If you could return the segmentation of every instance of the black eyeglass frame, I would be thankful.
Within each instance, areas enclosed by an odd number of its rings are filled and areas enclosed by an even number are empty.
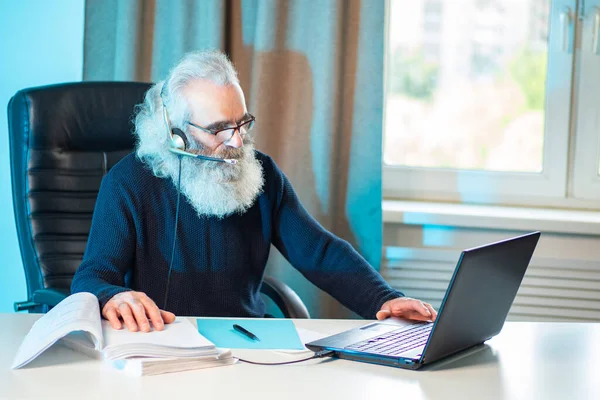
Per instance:
[[[256,120],[254,116],[250,114],[247,114],[251,117],[249,119],[233,126],[228,127],[216,130],[212,130],[198,125],[190,121],[186,121],[184,122],[196,128],[212,135],[216,136],[220,133],[227,130],[232,130],[232,135],[229,137],[231,138],[236,130],[241,134],[241,128],[249,124],[253,124],[248,128],[248,133],[252,129]]]

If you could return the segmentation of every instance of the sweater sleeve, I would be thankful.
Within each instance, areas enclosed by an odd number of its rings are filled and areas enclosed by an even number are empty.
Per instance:
[[[337,237],[322,227],[303,207],[286,176],[275,166],[276,180],[280,193],[273,221],[273,243],[283,256],[311,282],[331,295],[343,305],[365,318],[373,319],[385,301],[405,295],[390,287],[381,276],[349,243]]]
[[[125,275],[132,266],[135,250],[135,229],[132,217],[132,204],[123,185],[115,182],[114,175],[109,173],[102,181],[94,210],[91,228],[84,256],[82,261],[74,276],[71,287],[72,293],[83,292],[90,292],[99,299],[101,311],[108,300],[118,293],[129,290],[125,285]]]

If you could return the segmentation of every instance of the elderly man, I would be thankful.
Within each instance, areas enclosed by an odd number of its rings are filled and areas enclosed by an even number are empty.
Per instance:
[[[194,52],[186,55],[170,72],[167,78],[149,89],[142,104],[137,107],[135,119],[136,151],[116,164],[102,181],[85,255],[72,283],[72,292],[91,292],[99,298],[102,314],[116,330],[124,325],[131,331],[149,331],[151,325],[158,330],[174,320],[175,315],[261,317],[266,314],[259,292],[271,243],[306,277],[349,308],[365,318],[396,316],[420,320],[435,320],[436,312],[429,304],[410,298],[391,288],[371,266],[347,243],[327,231],[305,211],[286,177],[269,156],[255,150],[249,133],[254,125],[254,117],[248,112],[235,69],[225,55],[217,52]]]

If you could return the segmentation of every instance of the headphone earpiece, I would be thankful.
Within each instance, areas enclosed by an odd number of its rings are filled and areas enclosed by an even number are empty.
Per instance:
[[[186,150],[189,146],[189,142],[185,134],[181,129],[177,128],[173,128],[172,131],[172,135],[171,142],[172,146],[178,149],[182,150]]]
[[[183,130],[176,128],[171,128],[171,126],[166,106],[163,101],[163,117],[166,128],[166,132],[168,137],[169,150],[170,152],[178,155],[179,157],[184,156],[216,162],[221,162],[236,165],[238,160],[234,159],[226,159],[207,156],[186,151],[189,147],[189,142]],[[162,97],[162,91],[161,93],[161,99]]]
[[[181,129],[177,128],[171,129],[170,119],[169,118],[167,108],[163,102],[163,117],[168,135],[169,143],[172,148],[184,151],[189,147],[189,142],[185,134]]]

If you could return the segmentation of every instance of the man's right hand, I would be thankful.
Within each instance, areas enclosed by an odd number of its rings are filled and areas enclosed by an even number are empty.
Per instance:
[[[118,330],[122,328],[122,323],[126,326],[129,331],[134,332],[138,330],[145,332],[150,332],[150,321],[155,329],[159,331],[163,329],[164,325],[171,323],[176,319],[173,313],[159,309],[155,303],[144,292],[128,291],[116,294],[108,301],[103,308],[102,313],[103,317],[107,319],[113,328]]]

